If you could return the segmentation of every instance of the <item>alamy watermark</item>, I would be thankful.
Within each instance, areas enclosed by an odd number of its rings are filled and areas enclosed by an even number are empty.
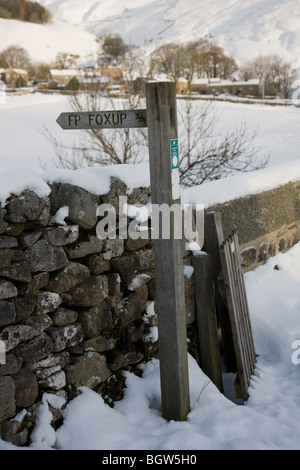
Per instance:
[[[295,349],[291,356],[292,363],[298,365],[300,362],[300,340],[294,340],[291,346],[292,349]]]
[[[5,83],[1,80],[0,81],[0,105],[6,103],[6,87]]]
[[[0,365],[2,364],[6,364],[6,351],[5,342],[1,340],[0,341]]]
[[[101,239],[125,239],[129,238],[134,239],[145,239],[149,238],[154,239],[183,239],[194,241],[203,247],[204,229],[204,204],[196,204],[194,211],[192,204],[182,204],[176,203],[171,205],[165,204],[128,205],[126,196],[119,196],[118,207],[108,204],[102,204],[98,206],[96,214],[101,218],[97,224],[96,229],[97,236]],[[128,224],[128,218],[131,219]]]
[[[300,106],[300,79],[296,79],[298,80],[294,80],[291,86],[291,100],[294,105],[299,106]]]

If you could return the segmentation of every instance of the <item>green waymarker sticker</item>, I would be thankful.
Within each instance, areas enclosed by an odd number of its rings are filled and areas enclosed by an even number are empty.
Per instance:
[[[178,139],[171,139],[170,142],[170,149],[171,167],[173,169],[175,169],[179,167],[179,163],[178,144]]]

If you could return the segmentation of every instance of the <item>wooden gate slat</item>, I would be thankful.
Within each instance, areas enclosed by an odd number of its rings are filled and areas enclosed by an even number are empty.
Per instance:
[[[246,345],[245,354],[247,354],[247,360],[251,371],[255,363],[255,358],[254,345],[251,326],[249,318],[249,312],[248,305],[243,276],[241,268],[241,263],[239,245],[237,233],[234,231],[231,237],[235,246],[235,250],[233,258],[235,265],[236,272],[238,273],[237,277],[239,296],[241,307],[240,313],[243,324],[243,328],[246,333],[245,336],[245,341]]]
[[[249,315],[249,309],[246,291],[245,285],[243,277],[243,274],[241,274],[240,279],[240,285],[241,297],[243,301],[244,307],[244,319],[248,334],[247,335],[249,346],[249,358],[251,362],[253,369],[256,362],[256,356],[255,352],[253,335],[252,328]],[[236,248],[236,258],[237,268],[239,268],[241,272],[242,262],[241,258],[239,245],[238,236],[236,231],[234,231],[234,237]]]
[[[235,351],[237,366],[237,371],[240,383],[242,399],[246,399],[247,395],[247,383],[246,378],[248,374],[247,365],[244,360],[243,352],[244,352],[243,336],[241,334],[240,322],[237,301],[235,297],[234,284],[234,280],[228,247],[228,239],[221,246],[220,252],[223,269],[224,281],[230,320]]]
[[[240,280],[240,274],[235,262],[236,247],[234,242],[232,236],[228,236],[228,243],[225,243],[224,247],[225,249],[227,265],[230,270],[230,278],[229,276],[230,287],[233,293],[233,298],[235,309],[235,319],[237,326],[239,334],[239,341],[241,345],[241,352],[243,364],[244,372],[247,378],[251,374],[250,369],[248,362],[248,352],[247,335],[244,334],[245,328],[243,317],[243,308],[240,290],[239,288]]]
[[[223,386],[221,366],[217,323],[215,301],[214,288],[212,276],[212,269],[210,256],[205,253],[192,257],[192,264],[194,269],[195,300],[200,358],[200,366],[203,371],[219,389],[223,394]]]
[[[238,236],[235,230],[220,246],[220,255],[226,295],[232,332],[238,372],[240,398],[247,401],[248,395],[248,387],[250,382],[250,378],[254,370],[256,358],[247,298],[242,269]]]

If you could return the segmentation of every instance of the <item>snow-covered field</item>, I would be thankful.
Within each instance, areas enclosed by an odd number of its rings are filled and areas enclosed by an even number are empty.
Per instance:
[[[71,111],[68,99],[65,95],[35,93],[20,96],[8,95],[4,103],[0,105],[0,128],[1,132],[0,165],[1,169],[24,163],[40,171],[41,167],[40,163],[47,164],[47,160],[52,159],[54,155],[53,149],[51,145],[42,134],[45,126],[63,142],[72,142],[78,135],[78,131],[63,131],[56,122],[60,112]],[[215,129],[216,134],[234,131],[239,128],[241,123],[245,122],[250,135],[252,131],[257,131],[255,142],[256,146],[260,148],[262,156],[270,153],[269,167],[279,164],[297,160],[299,156],[300,140],[300,108],[293,106],[270,106],[266,104],[246,104],[218,101],[214,101],[213,108],[218,118],[218,122]],[[14,146],[10,145],[13,136]]]
[[[216,135],[236,131],[244,121],[248,132],[257,131],[255,146],[260,149],[258,155],[262,156],[269,154],[270,158],[266,169],[253,173],[236,176],[222,181],[218,181],[185,191],[189,201],[203,203],[207,205],[241,196],[248,192],[257,192],[300,177],[300,161],[299,157],[300,139],[300,126],[299,122],[300,108],[293,106],[271,106],[264,104],[246,104],[216,101],[213,105],[214,111],[219,118],[214,130]],[[0,127],[1,131],[0,164],[1,171],[18,166],[25,166],[33,169],[40,175],[47,174],[47,178],[52,178],[53,168],[54,150],[44,133],[46,128],[58,139],[65,143],[71,143],[78,138],[79,131],[63,131],[55,121],[61,112],[70,111],[69,99],[64,95],[35,93],[21,96],[8,95],[4,104],[0,104]],[[138,174],[140,178],[149,178],[148,166],[146,171],[141,167],[140,173],[137,166],[134,175]],[[84,178],[81,174],[81,184],[87,184],[90,190],[90,183],[86,183],[87,171]],[[57,179],[59,171],[55,170],[55,175]],[[95,170],[89,171],[90,178]],[[183,103],[179,99],[178,108]],[[67,176],[74,179],[75,174]],[[144,157],[147,161],[147,152]],[[132,185],[137,183],[133,180]]]
[[[300,288],[300,241],[293,248],[268,260],[266,264],[245,275],[245,279],[256,352],[259,356],[249,389],[249,399],[243,406],[222,395],[203,373],[190,355],[189,368],[191,410],[185,422],[167,422],[160,415],[159,361],[154,360],[146,365],[142,379],[126,372],[126,388],[124,400],[116,403],[113,409],[107,406],[99,395],[87,388],[64,409],[64,424],[56,431],[50,426],[51,416],[47,403],[59,407],[63,404],[51,395],[45,394],[29,449],[163,450],[236,449],[300,449]],[[71,141],[73,137],[66,131],[61,131],[55,121],[60,113],[68,109],[66,98],[60,95],[31,95],[7,97],[6,103],[0,105],[1,144],[0,149],[0,198],[3,204],[10,192],[20,193],[27,185],[46,195],[49,188],[45,180],[58,179],[74,181],[92,190],[108,185],[110,174],[117,174],[125,179],[130,187],[148,183],[147,163],[135,167],[126,166],[80,170],[74,172],[57,170],[50,168],[45,171],[39,164],[40,160],[51,161],[53,149],[39,132],[44,125]],[[218,181],[185,191],[182,195],[190,201],[207,203],[217,199],[224,200],[300,178],[299,147],[299,107],[272,107],[265,105],[246,105],[221,102],[215,104],[220,116],[219,129],[229,130],[245,117],[250,130],[259,127],[258,138],[263,150],[272,153],[267,169]],[[17,450],[15,446],[0,440],[0,450]],[[224,380],[231,380],[230,374],[224,374]],[[151,334],[158,335],[154,328]]]

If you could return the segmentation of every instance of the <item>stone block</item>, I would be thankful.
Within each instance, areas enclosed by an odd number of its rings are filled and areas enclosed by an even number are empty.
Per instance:
[[[38,222],[42,226],[46,226],[50,219],[50,201],[45,198],[41,198],[34,192],[30,190],[27,190],[22,193],[21,197],[17,196],[12,196],[6,206],[6,213],[5,218],[8,222],[17,223],[25,223],[29,221],[34,221]]]
[[[100,303],[107,297],[108,293],[108,283],[107,279],[105,275],[96,275],[98,276],[93,276],[89,279],[78,285],[69,290],[68,293],[72,297],[68,304],[72,306],[83,307],[91,307]]]
[[[104,301],[87,310],[81,311],[79,314],[79,319],[82,325],[85,334],[87,338],[91,338],[96,337],[101,334],[104,329],[109,329],[113,327],[113,321],[112,314],[108,306],[105,301]]]
[[[43,239],[39,240],[25,251],[25,260],[30,264],[31,268],[31,272],[44,271],[51,272],[62,268],[66,266],[69,262],[64,250],[62,247],[55,247]]]
[[[0,300],[0,326],[11,324],[14,320],[16,316],[15,307],[13,302],[9,302],[4,300]]]
[[[115,320],[117,326],[121,329],[123,329],[131,323],[141,317],[142,308],[140,299],[139,294],[135,293],[128,296],[122,299],[117,305],[114,310]]]
[[[66,266],[57,272],[51,277],[47,287],[48,290],[56,293],[61,294],[68,291],[72,288],[86,280],[90,278],[90,272],[88,268],[84,265],[80,263],[71,262]]]
[[[82,241],[70,247],[66,247],[66,251],[68,256],[70,259],[77,258],[82,258],[89,255],[101,252],[103,247],[103,240],[100,239],[96,236],[90,236],[87,241]]]
[[[0,405],[0,422],[6,419],[10,418],[15,415],[16,411],[15,392],[15,384],[13,379],[9,376],[5,376],[0,378],[0,398],[1,396]]]
[[[54,246],[63,246],[74,242],[78,239],[79,233],[79,225],[66,225],[68,226],[51,227],[44,230],[44,236],[46,240]]]
[[[82,327],[80,323],[72,324],[60,327],[55,327],[51,326],[47,331],[51,338],[54,346],[53,348],[53,352],[57,352],[62,351],[71,346],[76,345],[83,341],[84,337],[84,333]]]
[[[38,316],[39,315],[55,311],[59,306],[62,302],[62,299],[59,294],[48,291],[43,291],[45,292],[40,292],[37,297],[37,308],[36,312]]]
[[[12,282],[2,279],[0,279],[0,299],[6,299],[14,297],[18,295],[18,291],[16,287]]]
[[[24,366],[18,374],[15,374],[11,376],[14,382],[15,386],[15,392],[16,408],[25,408],[33,405],[38,395],[38,383],[35,375],[28,366]]]
[[[55,214],[62,206],[69,206],[69,213],[66,220],[73,224],[79,225],[82,229],[88,230],[95,226],[97,219],[96,213],[99,202],[99,198],[80,187],[65,183],[54,183],[51,187],[50,201],[51,203],[51,213]]]
[[[67,383],[70,387],[74,387],[86,386],[92,389],[96,387],[100,383],[105,381],[112,374],[110,370],[106,364],[106,360],[105,356],[96,352],[90,351],[79,357],[74,359],[74,363],[67,366],[65,370],[66,372]]]
[[[52,318],[54,327],[55,326],[63,326],[67,325],[71,323],[75,323],[77,321],[78,317],[78,312],[74,310],[65,308],[64,307],[60,307],[53,313]]]

